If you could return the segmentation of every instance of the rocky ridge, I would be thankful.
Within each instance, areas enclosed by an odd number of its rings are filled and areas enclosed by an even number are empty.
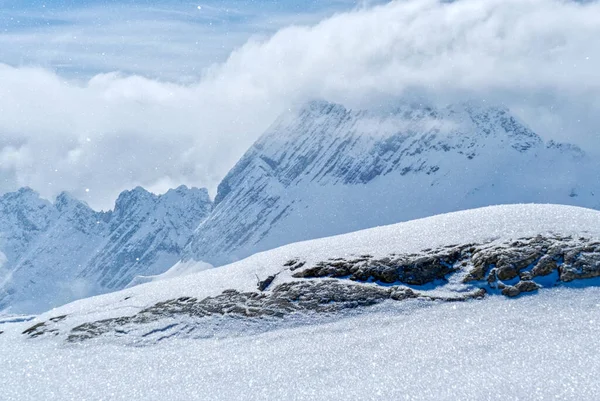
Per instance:
[[[221,294],[204,298],[184,297],[159,302],[132,315],[87,322],[68,329],[59,325],[68,315],[59,316],[37,323],[22,333],[32,338],[51,334],[63,336],[68,342],[78,342],[101,337],[130,336],[140,342],[153,342],[174,336],[193,336],[205,335],[207,326],[217,327],[227,320],[253,322],[264,326],[269,321],[301,316],[334,315],[344,310],[358,310],[385,302],[399,302],[408,300],[446,302],[463,301],[497,295],[513,297],[551,287],[572,283],[586,285],[585,280],[600,277],[600,240],[583,237],[538,235],[509,241],[495,241],[446,246],[434,249],[425,249],[417,253],[391,253],[387,256],[376,258],[370,255],[357,255],[351,258],[332,258],[309,265],[301,258],[292,258],[280,266],[280,271],[262,280],[258,278],[255,291],[224,290]],[[279,275],[290,275],[292,280],[280,282]]]

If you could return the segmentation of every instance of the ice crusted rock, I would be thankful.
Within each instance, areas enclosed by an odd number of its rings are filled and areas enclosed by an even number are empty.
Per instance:
[[[153,194],[140,187],[122,193],[116,201],[114,212],[109,224],[110,232],[105,245],[95,253],[79,276],[96,283],[106,291],[124,288],[137,276],[150,276],[163,273],[178,261],[182,251],[192,232],[211,210],[212,206],[206,189],[190,188],[182,186],[159,196]]]

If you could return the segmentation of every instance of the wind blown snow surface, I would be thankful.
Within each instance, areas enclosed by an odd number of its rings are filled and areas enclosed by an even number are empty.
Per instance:
[[[543,292],[536,296],[510,300],[499,297],[456,304],[438,304],[425,308],[413,306],[389,307],[332,322],[269,332],[260,335],[196,340],[176,340],[150,347],[133,347],[110,345],[65,346],[46,341],[32,342],[1,334],[0,398],[4,400],[140,400],[157,399],[180,400],[266,400],[270,399],[313,400],[595,400],[600,392],[600,369],[598,325],[600,313],[600,288],[556,289]]]
[[[369,253],[375,257],[395,252],[417,252],[446,245],[508,240],[546,234],[598,240],[600,236],[600,212],[582,208],[551,205],[498,206],[448,214],[323,239],[294,244],[256,255],[231,265],[171,279],[147,283],[118,292],[78,301],[23,322],[16,318],[0,322],[0,400],[58,399],[125,400],[167,399],[172,400],[257,400],[278,399],[301,400],[403,400],[595,400],[600,392],[600,369],[598,325],[600,313],[600,290],[597,279],[579,280],[574,287],[542,289],[534,294],[513,299],[491,294],[482,300],[446,303],[417,298],[326,314],[292,315],[280,320],[212,317],[211,335],[191,336],[175,335],[160,341],[141,341],[134,321],[123,331],[86,341],[64,341],[66,332],[82,323],[134,315],[147,307],[179,297],[211,297],[230,289],[256,292],[256,276],[263,278],[276,272],[278,285],[295,279],[280,268],[291,258],[302,258],[308,266],[324,259]],[[39,322],[48,322],[47,332],[34,339],[21,333]],[[264,322],[262,330],[256,330],[256,322]],[[379,284],[366,282],[362,288]]]

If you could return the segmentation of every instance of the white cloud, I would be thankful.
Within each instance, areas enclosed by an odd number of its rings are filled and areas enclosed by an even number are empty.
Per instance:
[[[162,82],[136,76],[100,74],[85,82],[69,81],[42,69],[0,66],[0,178],[0,189],[7,190],[20,185],[30,185],[49,197],[66,188],[95,206],[109,207],[118,191],[139,184],[158,190],[182,183],[214,187],[245,150],[281,111],[306,99],[320,97],[356,106],[377,104],[405,96],[419,95],[445,102],[471,98],[509,105],[544,137],[572,141],[589,148],[600,148],[600,23],[600,4],[552,0],[463,0],[446,4],[431,0],[411,0],[334,15],[314,26],[288,26],[264,41],[252,40],[231,54],[226,62],[212,67],[199,81],[187,85]]]

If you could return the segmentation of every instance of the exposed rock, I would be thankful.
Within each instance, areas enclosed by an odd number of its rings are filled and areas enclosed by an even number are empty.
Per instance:
[[[564,262],[559,268],[560,281],[569,282],[578,279],[583,279],[592,278],[600,276],[600,252],[586,252],[583,248],[574,249],[574,250],[565,255]]]
[[[523,293],[537,291],[539,287],[535,282],[531,281],[520,281],[514,286],[505,286],[502,290],[502,294],[509,297],[515,297]]]
[[[533,276],[532,276],[531,272],[523,271],[524,272],[520,272],[519,275],[520,280],[529,281],[527,280],[532,280]]]
[[[388,299],[401,300],[418,297],[411,289],[395,288],[386,288],[342,283],[336,280],[325,281],[310,281],[290,282],[279,285],[270,293],[247,292],[243,293],[235,290],[226,290],[220,295],[200,300],[186,297],[159,303],[132,316],[87,323],[73,328],[68,338],[69,341],[78,341],[94,337],[130,324],[144,324],[164,318],[182,315],[199,318],[215,315],[244,317],[248,318],[281,317],[294,312],[307,312],[330,313],[345,309],[373,305]]]
[[[530,267],[534,265],[536,261],[541,257],[542,251],[541,247],[544,241],[542,237],[536,237],[534,240],[521,244],[521,248],[526,248],[533,247],[526,251],[522,254],[518,255],[514,263],[515,268],[519,271]]]
[[[464,282],[480,281],[484,279],[486,272],[488,264],[487,264],[482,260],[474,261],[474,267],[470,271],[466,277],[465,276]],[[495,271],[493,274],[493,279],[495,282]],[[488,278],[492,276],[491,272]]]
[[[567,282],[577,279],[591,278],[600,276],[600,255],[598,244],[585,239],[575,239],[568,237],[538,237],[521,239],[508,244],[494,245],[480,245],[476,253],[471,259],[473,267],[462,281],[466,283],[483,280],[485,277],[491,286],[496,280],[507,281],[517,278],[528,281],[540,276],[547,276],[558,268],[560,275],[559,281]],[[508,288],[507,292],[513,291]]]
[[[261,282],[260,278],[257,284],[258,290],[262,292],[263,291],[264,291],[270,286],[277,276],[277,274],[267,277],[264,281],[263,279]]]
[[[27,329],[21,333],[31,337],[34,338],[43,334],[47,333],[46,327],[46,323],[44,322],[40,322],[31,327]]]
[[[507,286],[503,289],[502,290],[502,295],[504,295],[508,297],[515,297],[519,295],[520,294],[520,290],[514,286]]]
[[[305,269],[292,276],[296,278],[309,278],[330,277],[334,278],[349,277],[350,280],[362,282],[373,281],[390,284],[395,282],[412,285],[422,285],[430,283],[436,280],[443,280],[449,274],[457,270],[456,263],[461,259],[462,253],[460,249],[429,256],[418,255],[415,257],[406,256],[402,257],[374,259],[370,257],[365,257],[349,260],[332,260],[318,263],[314,267]]]
[[[523,293],[526,292],[531,292],[536,291],[540,288],[539,287],[535,282],[531,281],[521,281],[515,285],[515,288],[519,290],[519,292]]]
[[[428,249],[416,254],[390,254],[384,258],[363,255],[346,258],[332,258],[304,268],[306,261],[293,259],[285,263],[279,272],[257,282],[258,291],[241,292],[234,289],[226,290],[218,295],[202,299],[183,297],[158,303],[132,315],[85,323],[71,329],[67,337],[68,341],[81,341],[109,333],[118,335],[164,319],[176,322],[167,326],[171,331],[184,330],[177,327],[179,321],[185,321],[186,330],[193,330],[209,318],[277,319],[293,314],[336,313],[346,309],[363,308],[389,300],[402,301],[415,298],[447,302],[483,298],[487,292],[495,293],[499,290],[504,296],[514,297],[540,289],[534,278],[559,270],[556,284],[573,280],[600,276],[600,245],[581,238],[559,237],[538,237],[503,243],[494,242]],[[68,316],[57,316],[29,327],[23,334],[34,337],[49,333],[57,334],[57,328]],[[275,277],[284,270],[291,271],[293,279],[274,286]],[[148,329],[150,334],[159,329]]]
[[[66,339],[71,342],[89,339],[111,332],[117,333],[125,331],[127,327],[133,327],[157,321],[161,319],[170,319],[185,316],[200,319],[212,316],[254,318],[281,318],[292,313],[333,313],[346,309],[371,306],[387,300],[402,301],[413,298],[419,298],[435,301],[461,301],[480,298],[485,295],[485,290],[480,289],[450,297],[434,296],[414,291],[409,288],[396,286],[388,287],[360,284],[331,279],[320,281],[306,280],[283,283],[270,292],[239,292],[233,289],[224,291],[220,295],[199,300],[191,297],[185,297],[158,303],[134,315],[85,323],[73,328]],[[51,326],[50,322],[56,323],[60,320],[54,318],[46,322],[39,322],[22,333],[33,338],[48,333],[55,333],[56,329]]]
[[[368,255],[350,259],[332,259],[298,271],[292,276],[296,278],[347,278],[353,281],[362,282],[399,283],[411,285],[422,285],[445,280],[454,273],[461,270],[467,271],[462,281],[466,283],[486,281],[491,288],[499,287],[498,281],[509,281],[515,279],[529,281],[536,277],[548,275],[558,268],[560,272],[560,280],[566,282],[573,280],[600,276],[600,245],[570,238],[557,237],[553,238],[539,236],[502,244],[487,244],[446,247],[436,250],[423,250],[425,254],[411,255],[392,255],[382,258],[374,258]],[[557,260],[564,260],[559,269]]]
[[[496,275],[499,280],[505,281],[510,280],[518,276],[518,272],[517,268],[513,265],[504,265],[504,266],[496,268]]]

